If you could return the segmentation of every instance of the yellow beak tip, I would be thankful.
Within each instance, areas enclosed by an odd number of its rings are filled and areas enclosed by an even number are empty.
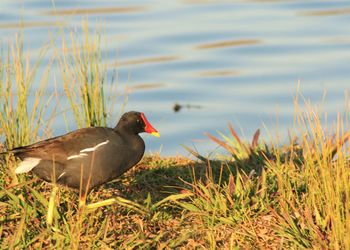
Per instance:
[[[160,134],[157,132],[152,132],[151,134],[156,137],[160,137]]]

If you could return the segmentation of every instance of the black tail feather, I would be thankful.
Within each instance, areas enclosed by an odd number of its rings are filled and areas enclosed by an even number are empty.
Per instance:
[[[4,155],[7,154],[12,153],[16,155],[16,154],[21,153],[27,151],[28,151],[27,147],[16,147],[18,148],[13,148],[13,149],[1,152],[0,151],[0,155]]]

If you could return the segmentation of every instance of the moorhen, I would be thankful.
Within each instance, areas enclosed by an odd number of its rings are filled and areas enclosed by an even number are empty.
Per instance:
[[[79,129],[64,135],[45,140],[26,146],[15,148],[4,153],[12,153],[22,161],[15,170],[16,174],[32,172],[45,181],[61,184],[81,191],[80,205],[85,205],[85,196],[92,189],[100,185],[110,181],[121,175],[139,162],[144,154],[145,144],[139,133],[146,132],[158,137],[160,136],[158,132],[148,121],[143,113],[134,111],[130,111],[122,115],[122,116],[115,128],[101,127],[91,127]],[[102,202],[101,206],[107,204]]]

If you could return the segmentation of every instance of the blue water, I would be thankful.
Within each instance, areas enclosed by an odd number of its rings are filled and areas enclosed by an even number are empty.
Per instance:
[[[273,1],[269,2],[249,1],[95,1],[55,1],[54,7],[51,1],[44,0],[32,1],[2,0],[0,6],[0,40],[4,49],[14,38],[16,33],[23,32],[25,49],[34,63],[41,48],[49,42],[54,41],[55,46],[60,47],[60,29],[64,29],[66,33],[73,31],[79,38],[82,20],[88,20],[91,31],[98,29],[101,34],[104,59],[108,65],[108,83],[116,71],[118,78],[115,90],[120,96],[113,105],[113,115],[109,122],[112,127],[121,114],[124,90],[143,84],[156,86],[148,88],[138,88],[128,93],[128,100],[125,109],[143,111],[162,136],[158,139],[144,134],[148,152],[159,152],[163,155],[186,154],[181,144],[192,147],[205,154],[216,149],[202,133],[207,132],[226,131],[227,123],[231,122],[243,137],[250,138],[257,128],[262,128],[262,137],[270,138],[264,127],[268,127],[272,135],[279,134],[286,139],[288,129],[292,128],[294,115],[293,100],[299,81],[303,95],[317,104],[321,101],[324,91],[328,92],[326,100],[321,109],[328,112],[330,118],[334,118],[336,113],[344,110],[344,91],[349,90],[350,32],[350,12],[336,15],[311,15],[309,13],[350,8],[350,1]],[[110,9],[116,7],[134,7],[133,11],[124,13],[101,11],[75,15],[62,15],[61,10],[85,9],[92,10]],[[74,122],[67,128],[59,115],[53,125],[53,135],[58,135],[74,128]],[[175,103],[202,107],[183,108],[177,114],[172,110]],[[59,79],[59,70],[53,66],[51,79]],[[27,24],[23,29],[5,26],[20,23]],[[53,58],[52,53],[48,53],[41,68]],[[233,44],[241,40],[256,41],[249,44]],[[134,63],[144,59],[144,63]],[[54,90],[53,82],[49,87]],[[58,15],[52,15],[56,9]],[[227,46],[220,46],[225,41]],[[154,62],[158,58],[165,59]]]

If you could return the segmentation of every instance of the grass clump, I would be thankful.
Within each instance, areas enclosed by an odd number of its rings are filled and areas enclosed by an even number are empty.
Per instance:
[[[45,92],[48,80],[48,75],[50,68],[50,63],[45,68],[40,81],[39,86],[33,87],[35,77],[41,61],[47,50],[46,47],[42,49],[34,66],[30,65],[29,55],[24,55],[23,48],[23,44],[21,41],[21,36],[16,36],[15,43],[9,45],[7,57],[0,60],[0,125],[1,137],[4,141],[3,148],[13,148],[22,145],[26,145],[38,139],[39,133],[48,129],[50,119],[44,120],[44,116],[52,96],[45,96]],[[13,172],[13,159],[8,157],[4,159],[9,167],[5,169],[4,173],[11,177],[14,182],[17,182],[17,178]],[[32,100],[29,99],[33,96]]]
[[[75,34],[72,32],[69,33],[69,41],[66,41],[66,36],[63,37],[62,46],[62,51],[57,53],[57,55],[63,83],[63,88],[67,97],[77,125],[79,128],[93,126],[105,126],[107,122],[106,99],[104,88],[107,73],[106,64],[102,62],[102,58],[100,44],[100,37],[97,33],[93,35],[89,35],[89,28],[87,23],[84,23],[82,32],[84,37],[82,41],[77,41]],[[68,43],[71,47],[69,50]]]
[[[47,67],[40,82],[39,86],[35,88],[35,93],[32,103],[29,99],[34,90],[33,85],[33,80],[35,77],[42,58],[45,54],[46,48],[41,51],[37,61],[34,66],[30,65],[29,55],[24,55],[23,50],[23,45],[20,37],[16,37],[15,45],[9,45],[7,57],[0,62],[0,97],[0,117],[1,131],[5,141],[5,147],[12,148],[21,145],[27,144],[38,138],[39,129],[43,126],[48,126],[44,123],[43,116],[47,103],[52,99],[45,97],[46,103],[40,102],[45,93],[45,89],[47,85],[47,80],[50,64]]]
[[[349,150],[348,140],[349,132],[345,132],[343,121],[339,118],[333,129],[327,129],[326,123],[310,105],[306,103],[307,112],[299,115],[298,120],[299,128],[304,127],[304,131],[301,138],[292,140],[290,145],[280,146],[270,146],[257,144],[258,132],[254,137],[252,144],[242,143],[230,125],[231,137],[222,135],[223,140],[208,134],[211,139],[228,150],[231,157],[224,163],[233,170],[226,181],[202,183],[193,186],[189,192],[194,193],[190,198],[190,203],[178,202],[180,206],[186,209],[195,218],[200,218],[213,229],[224,226],[234,225],[230,237],[238,246],[243,247],[249,242],[252,246],[256,244],[263,248],[272,246],[298,249],[302,248],[331,249],[349,249],[349,227],[350,169],[348,158]],[[262,220],[268,218],[269,226],[259,230],[256,219]],[[220,243],[213,237],[209,245],[217,247]],[[196,153],[191,151],[198,159],[211,161]],[[228,247],[229,236],[225,244],[221,242],[221,247]],[[272,239],[263,232],[273,235]]]

